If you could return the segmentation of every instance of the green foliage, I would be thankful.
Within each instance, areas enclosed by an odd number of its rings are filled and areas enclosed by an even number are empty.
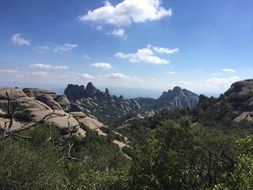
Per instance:
[[[147,189],[168,189],[189,190],[193,189],[214,190],[253,190],[253,147],[252,124],[247,128],[236,125],[230,125],[232,116],[231,107],[227,104],[222,105],[223,110],[219,110],[213,105],[217,103],[217,99],[213,98],[209,99],[202,98],[203,104],[194,111],[178,109],[174,110],[163,110],[151,118],[130,120],[128,125],[118,129],[102,128],[108,137],[100,136],[95,132],[87,127],[81,126],[86,132],[86,138],[72,137],[68,139],[68,134],[53,126],[41,124],[31,129],[23,131],[6,139],[0,140],[0,188],[5,189],[41,189],[96,190]],[[123,137],[115,132],[116,131],[129,138],[131,147],[125,147],[120,150],[118,146],[111,144],[113,140],[124,141]],[[131,157],[132,160],[127,159],[122,152]]]
[[[74,189],[127,189],[130,180],[129,173],[130,162],[122,154],[117,146],[110,143],[106,138],[98,136],[95,132],[86,128],[87,133],[87,137],[83,139],[77,138],[71,138],[66,144],[60,145],[60,140],[62,140],[61,131],[53,126],[42,124],[31,129],[23,131],[17,135],[21,137],[15,136],[10,139],[2,139],[0,142],[0,189],[53,189]],[[77,160],[61,159],[66,155],[69,150],[69,142],[74,144],[73,148],[69,154]]]
[[[5,140],[0,143],[0,177],[0,185],[1,189],[64,189],[64,179],[61,174],[56,164],[51,159],[47,154],[46,158],[45,155],[39,152],[28,149],[11,140]]]
[[[128,173],[129,169],[123,167],[123,168],[116,170],[105,171],[101,172],[102,171],[87,170],[80,173],[73,179],[72,178],[71,185],[67,188],[75,190],[81,189],[79,190],[125,190],[129,189],[129,183],[130,179]]]
[[[253,189],[253,180],[252,182],[253,176],[253,136],[251,135],[237,141],[237,149],[239,154],[238,155],[235,160],[235,167],[233,171],[231,173],[226,183],[226,188],[234,190],[249,190]]]
[[[227,136],[218,131],[209,130],[192,125],[186,118],[182,118],[181,125],[173,121],[168,121],[164,122],[151,133],[146,145],[141,148],[139,155],[135,160],[132,168],[133,176],[133,182],[136,189],[208,189],[213,188],[218,184],[225,182],[230,173],[234,169],[233,161],[235,157],[234,146],[234,141],[233,137]]]

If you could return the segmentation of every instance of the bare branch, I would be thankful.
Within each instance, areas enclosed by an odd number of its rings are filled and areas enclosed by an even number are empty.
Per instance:
[[[57,163],[58,163],[63,160],[70,160],[77,161],[81,161],[86,162],[82,160],[74,157],[72,155],[71,157],[71,152],[74,145],[74,143],[70,143],[68,144],[69,148],[67,154],[58,160]]]

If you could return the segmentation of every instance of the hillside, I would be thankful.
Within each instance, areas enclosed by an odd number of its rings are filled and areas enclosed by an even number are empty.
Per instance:
[[[166,108],[188,108],[192,109],[196,107],[198,103],[199,99],[198,95],[186,89],[182,89],[179,87],[174,87],[174,89],[172,90],[168,90],[167,92],[163,92],[161,96],[157,99],[145,98],[137,98],[135,99],[140,105],[143,110],[147,111],[156,110],[156,111],[159,110]]]
[[[253,80],[246,80],[235,83],[223,94],[217,98],[200,95],[198,105],[196,106],[197,95],[178,87],[163,93],[159,99],[141,98],[129,100],[122,97],[117,97],[110,94],[108,89],[104,92],[97,89],[90,83],[86,86],[69,85],[65,91],[65,95],[58,95],[54,92],[33,88],[5,88],[0,90],[0,143],[1,164],[0,169],[0,187],[7,189],[69,189],[73,190],[80,189],[116,190],[137,189],[179,189],[185,190],[206,189],[219,190],[223,189],[234,190],[252,189],[252,162],[253,126],[252,115]],[[127,112],[126,106],[139,105],[139,112],[112,129],[97,119],[95,110],[102,107],[100,114],[107,113],[110,109],[119,110]],[[121,104],[115,104],[118,100]]]
[[[207,125],[211,125],[215,126],[224,125],[228,126],[237,123],[242,123],[246,124],[252,122],[253,100],[253,80],[251,79],[237,82],[231,85],[230,89],[229,89],[223,94],[221,94],[219,98],[213,98],[215,97],[208,98],[202,95],[201,95],[199,99],[199,103],[197,107],[193,113],[196,120]]]
[[[148,111],[158,111],[162,109],[187,108],[191,109],[197,106],[198,100],[198,95],[187,90],[176,87],[172,90],[168,90],[168,92],[163,92],[163,94],[157,99],[139,97],[139,98],[128,99],[121,96],[118,97],[114,95],[111,95],[108,89],[103,92],[97,88],[90,82],[85,86],[87,87],[69,84],[64,93],[71,103],[72,103],[71,108],[72,110],[78,109],[78,111],[82,111],[90,113],[98,118],[103,122],[109,125],[124,121],[129,118],[138,114],[144,114]]]

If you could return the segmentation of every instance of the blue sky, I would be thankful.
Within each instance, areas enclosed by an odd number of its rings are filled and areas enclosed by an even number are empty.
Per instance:
[[[0,1],[0,86],[15,85],[58,86],[64,86],[69,83],[84,84],[91,81],[100,88],[109,87],[114,88],[146,89],[159,92],[177,85],[191,90],[198,93],[211,94],[223,93],[233,82],[252,77],[253,71],[253,13],[252,9],[253,4],[252,0],[193,0],[189,1],[181,0],[112,0],[108,1],[80,0],[21,0]]]

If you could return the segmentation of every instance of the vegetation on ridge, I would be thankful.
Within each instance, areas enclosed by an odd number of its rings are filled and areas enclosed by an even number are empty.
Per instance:
[[[231,95],[236,99],[237,103],[233,102],[229,93],[226,93],[217,99],[201,96],[199,105],[193,110],[187,109],[161,110],[152,117],[130,119],[126,124],[114,129],[128,138],[130,147],[125,147],[121,150],[111,142],[115,140],[125,140],[108,128],[100,129],[107,133],[107,137],[100,136],[92,130],[85,126],[81,126],[86,132],[86,138],[75,136],[64,137],[63,131],[42,122],[31,128],[19,132],[15,135],[1,136],[0,145],[0,189],[92,189],[96,190],[113,189],[117,190],[138,189],[152,190],[156,189],[195,190],[199,189],[208,190],[242,190],[253,189],[252,177],[253,171],[253,135],[252,124],[248,121],[237,123],[233,120],[245,111],[249,111],[249,107],[245,104],[251,97],[243,96],[239,101],[236,94]],[[131,157],[125,156],[122,152]]]

